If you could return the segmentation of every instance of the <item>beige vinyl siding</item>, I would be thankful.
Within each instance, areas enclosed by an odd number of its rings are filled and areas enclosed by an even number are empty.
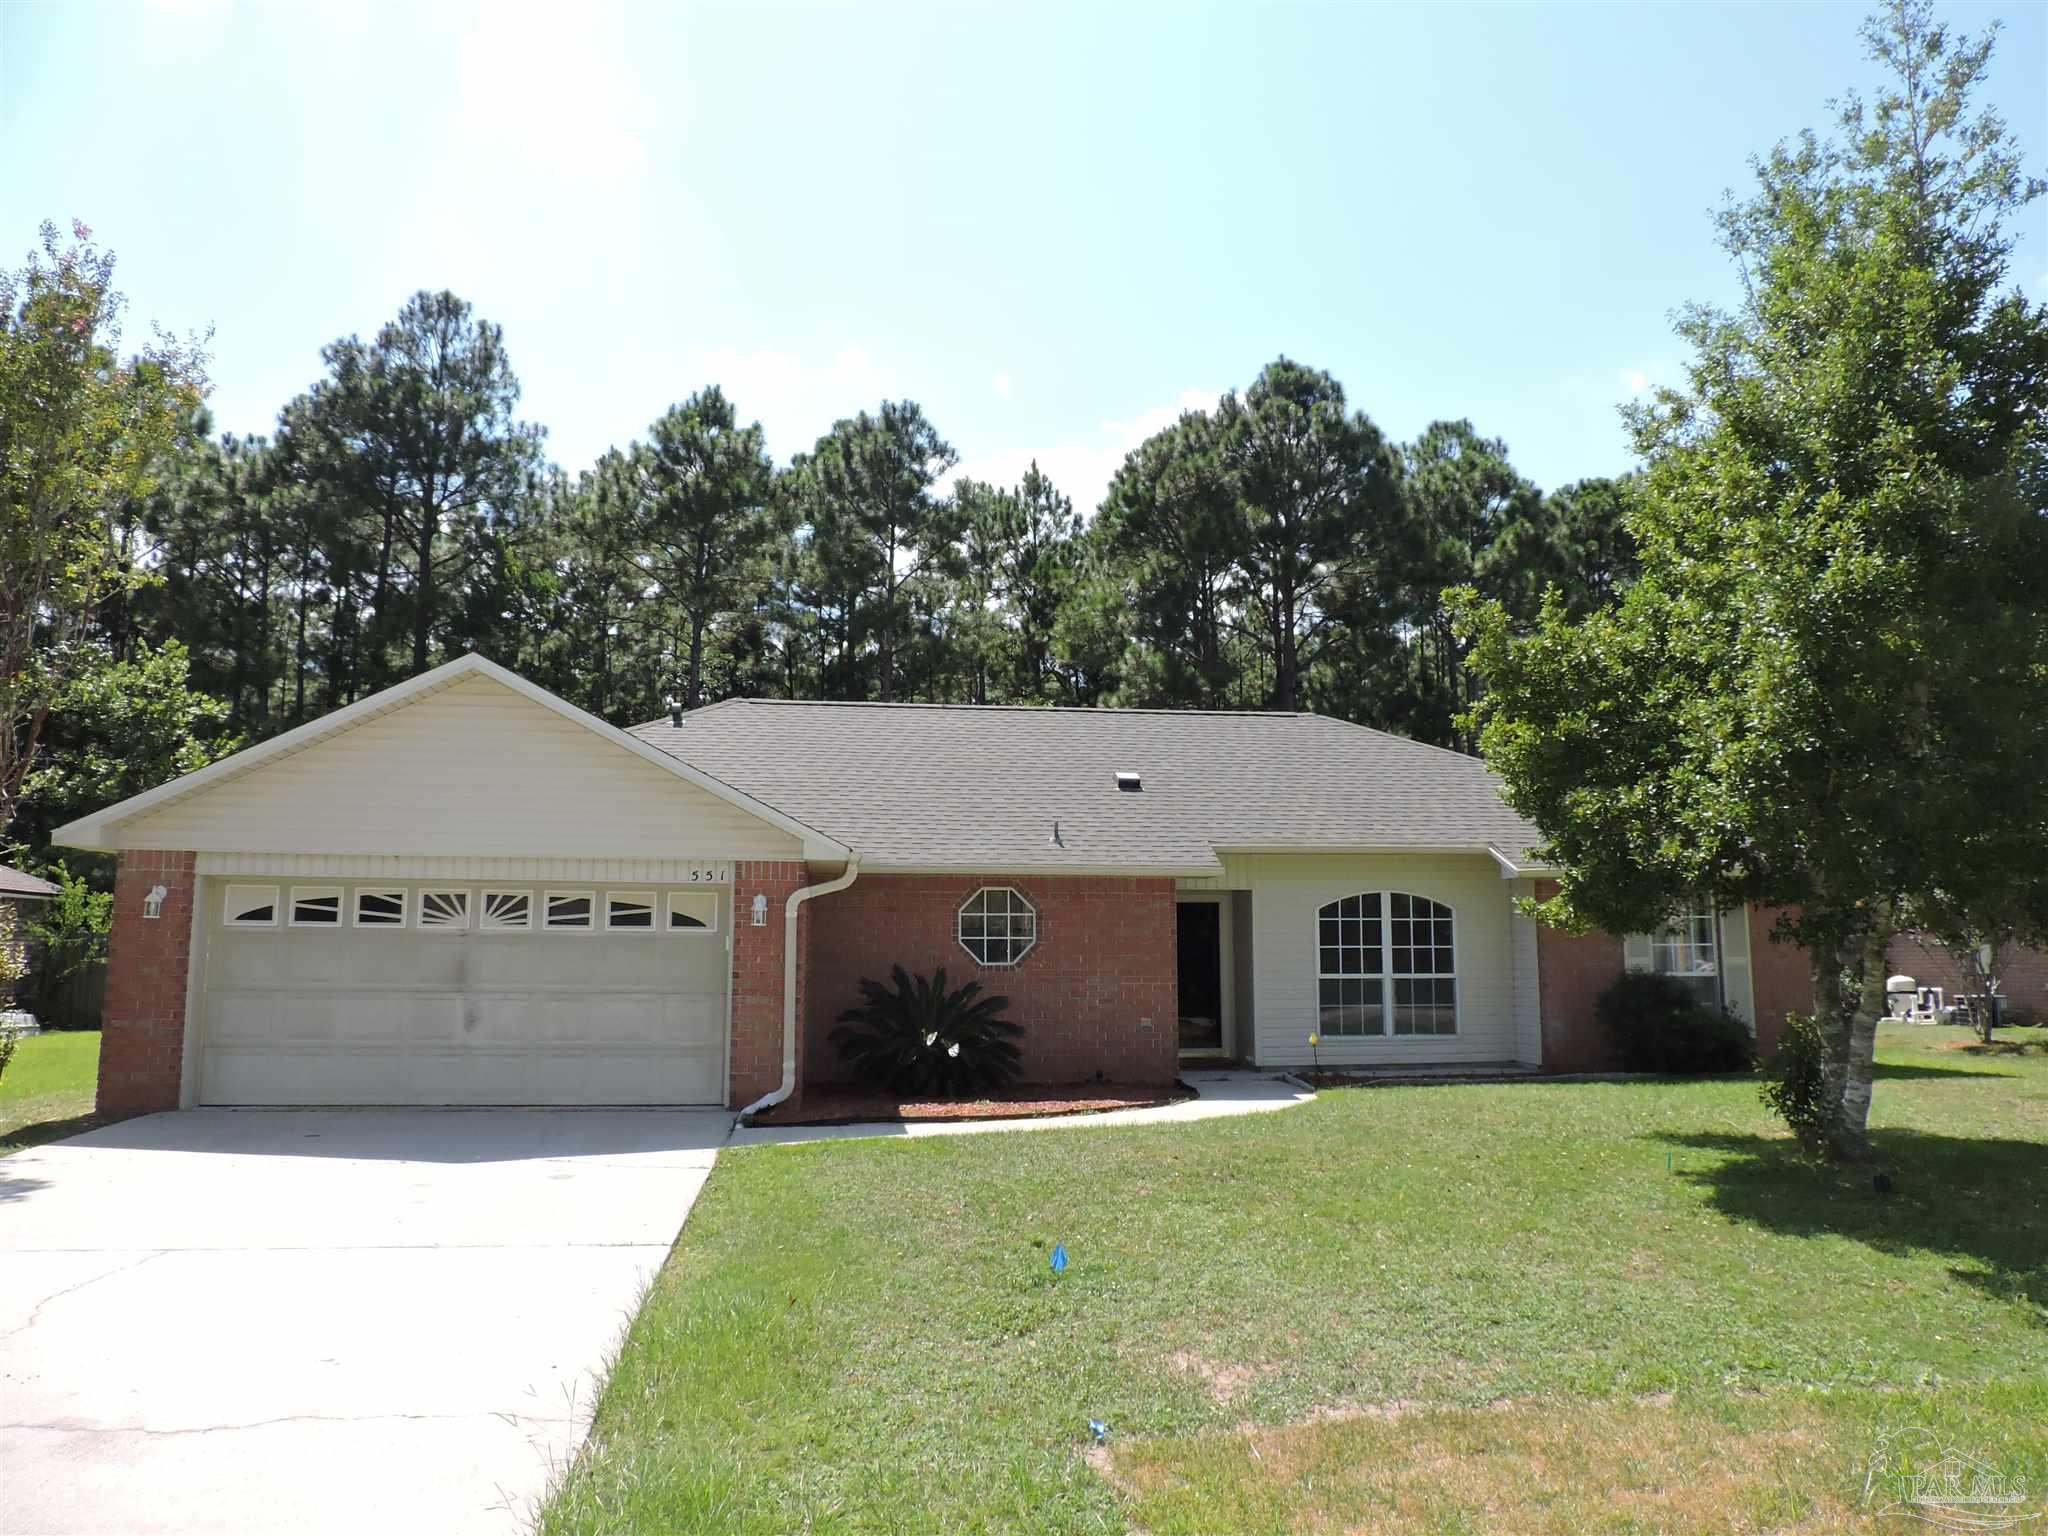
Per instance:
[[[1458,1034],[1448,1036],[1325,1039],[1319,1050],[1323,1066],[1380,1066],[1407,1063],[1515,1062],[1525,1049],[1517,1013],[1510,882],[1501,880],[1498,865],[1487,855],[1418,854],[1355,855],[1225,854],[1222,885],[1251,891],[1253,1023],[1257,1063],[1264,1067],[1308,1066],[1314,1058],[1307,1041],[1318,1020],[1317,916],[1321,905],[1365,891],[1402,891],[1446,904],[1453,908],[1458,989]]]
[[[1512,982],[1517,1048],[1516,1059],[1522,1066],[1541,1066],[1542,1042],[1540,996],[1539,937],[1535,920],[1511,908],[1510,927],[1512,946]],[[1533,898],[1534,880],[1519,879],[1508,886],[1511,901]]]
[[[786,859],[802,857],[799,840],[488,678],[473,675],[304,748],[115,827],[113,836],[120,847],[190,849],[202,852],[450,855],[595,859],[703,858]]]

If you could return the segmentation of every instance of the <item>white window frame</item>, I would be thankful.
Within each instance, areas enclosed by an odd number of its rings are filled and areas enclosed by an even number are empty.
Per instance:
[[[362,930],[392,932],[404,931],[410,928],[413,906],[410,890],[406,887],[365,885],[353,888],[349,905],[350,927]],[[366,922],[362,918],[362,900],[366,897],[395,897],[399,903],[398,921],[392,922],[376,919]]]
[[[413,901],[414,925],[419,930],[431,932],[467,932],[473,928],[475,910],[472,891],[465,887],[426,886],[417,891]],[[459,897],[462,905],[462,921],[458,923],[441,921],[428,921],[428,900],[435,897]]]
[[[235,883],[226,885],[223,895],[222,922],[224,927],[247,929],[275,929],[281,926],[284,913],[282,888],[276,884]],[[238,910],[263,904],[262,893],[267,893],[272,916],[266,920],[238,919],[234,914]]]
[[[604,931],[634,934],[654,934],[662,931],[659,924],[662,913],[662,905],[657,893],[649,890],[607,890],[602,895],[602,903]],[[613,920],[613,902],[624,900],[646,908],[647,921],[644,926],[615,924]]]
[[[668,925],[661,931],[680,936],[699,936],[716,934],[719,926],[720,897],[717,890],[698,889],[671,890],[667,894],[662,908]],[[674,921],[680,901],[702,901],[708,905],[708,919],[700,926],[677,926]]]
[[[340,886],[295,886],[290,889],[287,910],[288,925],[293,928],[333,930],[342,928],[346,923],[348,904],[344,888]],[[333,921],[328,922],[300,920],[298,913],[300,901],[331,898],[335,901]]]
[[[1315,1022],[1314,1031],[1323,1040],[1331,1043],[1383,1039],[1389,1034],[1387,967],[1386,893],[1377,891],[1352,891],[1318,904],[1315,915],[1316,973]],[[1379,902],[1379,914],[1373,921],[1377,928],[1376,940],[1360,944],[1361,949],[1378,948],[1380,965],[1376,971],[1328,972],[1323,969],[1321,924],[1328,909],[1354,898],[1362,900],[1369,896]],[[1379,982],[1380,994],[1377,1010],[1378,1030],[1359,1033],[1325,1034],[1324,1028],[1322,993],[1324,981]]]
[[[542,932],[566,934],[587,934],[597,932],[600,908],[597,892],[592,889],[543,890],[538,918]],[[552,919],[551,907],[558,900],[583,900],[589,904],[585,920],[582,924],[555,923]]]
[[[482,933],[508,933],[533,932],[537,916],[536,892],[528,888],[485,887],[480,891],[475,912],[475,931]],[[493,898],[521,897],[525,904],[523,920],[518,922],[493,921],[489,909]]]
[[[985,969],[1002,970],[1013,969],[1035,950],[1040,939],[1039,916],[1036,906],[1024,892],[1012,885],[987,885],[976,888],[956,910],[955,930],[956,942],[977,966]],[[996,961],[982,958],[971,948],[964,927],[970,908],[987,895],[1003,891],[1022,905],[1029,920],[1029,936],[1024,945],[1006,960]],[[1001,937],[1005,944],[1015,943],[1017,936],[1013,923],[1019,915],[1013,910],[1000,914],[1007,929]],[[983,919],[984,933],[975,937],[984,944],[994,937],[985,928],[990,914],[984,912],[975,914]]]
[[[1709,1009],[1724,1009],[1727,1005],[1725,945],[1720,914],[1710,906],[1688,909],[1649,935],[1651,971],[1685,983],[1693,983],[1712,978],[1713,998],[1703,1000]],[[1702,919],[1708,924],[1713,965],[1707,970],[1680,970],[1667,968],[1667,959],[1675,961],[1679,953],[1698,950],[1690,925]]]
[[[1461,1011],[1462,989],[1457,967],[1457,943],[1459,926],[1455,910],[1451,904],[1413,891],[1388,891],[1383,896],[1387,939],[1386,957],[1387,973],[1386,996],[1388,1039],[1427,1040],[1454,1038],[1461,1033]],[[1395,896],[1405,897],[1411,902],[1426,902],[1434,909],[1440,909],[1451,928],[1450,940],[1451,966],[1450,971],[1398,972],[1394,968],[1393,924],[1396,920],[1392,905]],[[1395,1029],[1396,1010],[1403,1006],[1396,998],[1401,981],[1451,982],[1452,986],[1450,1031],[1433,1030],[1425,1033],[1412,1030],[1404,1034]],[[1433,956],[1438,947],[1432,933],[1429,948]],[[1415,921],[1412,906],[1409,921]],[[1410,951],[1416,949],[1411,936]],[[1425,921],[1438,921],[1433,915]]]
[[[1315,1029],[1323,1044],[1334,1047],[1356,1042],[1406,1042],[1451,1039],[1462,1033],[1463,988],[1457,967],[1460,924],[1454,904],[1415,890],[1384,889],[1346,891],[1317,904],[1314,916],[1315,970],[1316,974]],[[1379,904],[1378,930],[1379,970],[1375,972],[1327,972],[1323,970],[1321,932],[1324,911],[1354,897],[1376,897]],[[1451,925],[1451,971],[1398,972],[1394,969],[1393,900],[1397,895],[1442,909]],[[1326,980],[1379,981],[1379,1031],[1360,1034],[1322,1034],[1322,983]],[[1399,1033],[1395,1031],[1395,1014],[1396,1004],[1396,983],[1406,981],[1452,982],[1452,1028],[1449,1032]],[[1437,948],[1432,934],[1431,952]]]

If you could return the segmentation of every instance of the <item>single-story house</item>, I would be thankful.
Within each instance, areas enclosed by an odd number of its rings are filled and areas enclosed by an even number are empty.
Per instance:
[[[34,951],[27,934],[27,925],[33,909],[56,895],[59,887],[50,882],[20,869],[0,865],[0,943],[8,944],[12,954],[21,958],[24,964],[32,961]],[[0,979],[0,1010],[8,1007],[16,998],[19,986]]]
[[[1920,987],[1940,987],[1949,1002],[1970,994],[1977,984],[1933,936],[1918,932],[1905,932],[1895,935],[1888,948],[1887,965],[1889,974],[1911,976]],[[2016,946],[2002,957],[1998,983],[2006,1018],[2015,1023],[2048,1024],[2048,950]]]
[[[730,701],[621,731],[483,658],[467,656],[63,828],[58,842],[119,855],[99,1095],[107,1113],[204,1104],[749,1104],[840,1073],[826,1036],[865,978],[938,969],[1009,997],[1029,1081],[1164,1083],[1188,1060],[1239,1060],[1264,1068],[1505,1066],[1568,1071],[1602,1063],[1590,1005],[1626,965],[1671,970],[1771,1038],[1786,1010],[1808,1006],[1804,957],[1769,940],[1769,914],[1701,912],[1661,935],[1575,937],[1544,929],[1514,907],[1546,879],[1526,851],[1538,840],[1476,759],[1314,714]]]

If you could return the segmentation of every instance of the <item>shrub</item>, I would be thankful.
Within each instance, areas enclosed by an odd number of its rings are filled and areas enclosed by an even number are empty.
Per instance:
[[[1789,1015],[1776,1053],[1767,1067],[1761,1094],[1764,1103],[1784,1120],[1807,1150],[1819,1152],[1827,1145],[1833,1118],[1825,1093],[1823,1069],[1825,1051],[1821,1032],[1813,1016]]]
[[[982,1093],[1004,1086],[1018,1072],[1022,1057],[1012,1040],[1024,1030],[1002,1016],[1009,1000],[1002,996],[983,996],[975,981],[949,993],[943,967],[929,979],[909,976],[901,965],[895,965],[888,986],[865,978],[859,983],[866,1003],[843,1012],[830,1037],[843,1059],[863,1082],[898,1094],[959,1097]]]
[[[84,877],[75,875],[61,861],[49,872],[60,888],[28,925],[40,953],[28,981],[26,1001],[31,1010],[48,1023],[68,1028],[96,1026],[98,1018],[80,1014],[69,982],[82,971],[106,958],[113,899],[111,894],[94,890]]]
[[[1683,984],[1671,976],[1627,971],[1600,996],[1595,1006],[1596,1017],[1614,1041],[1625,1070],[1672,1075],[1693,1075],[1747,1070],[1754,1062],[1753,1042],[1747,1027],[1727,1013],[1703,1007]]]

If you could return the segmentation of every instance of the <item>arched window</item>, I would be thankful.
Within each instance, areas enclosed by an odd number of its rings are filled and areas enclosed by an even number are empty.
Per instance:
[[[1340,898],[1321,907],[1318,914],[1318,1033],[1332,1039],[1393,1035],[1399,1038],[1456,1034],[1456,968],[1452,910],[1445,904],[1404,892],[1367,892]]]

